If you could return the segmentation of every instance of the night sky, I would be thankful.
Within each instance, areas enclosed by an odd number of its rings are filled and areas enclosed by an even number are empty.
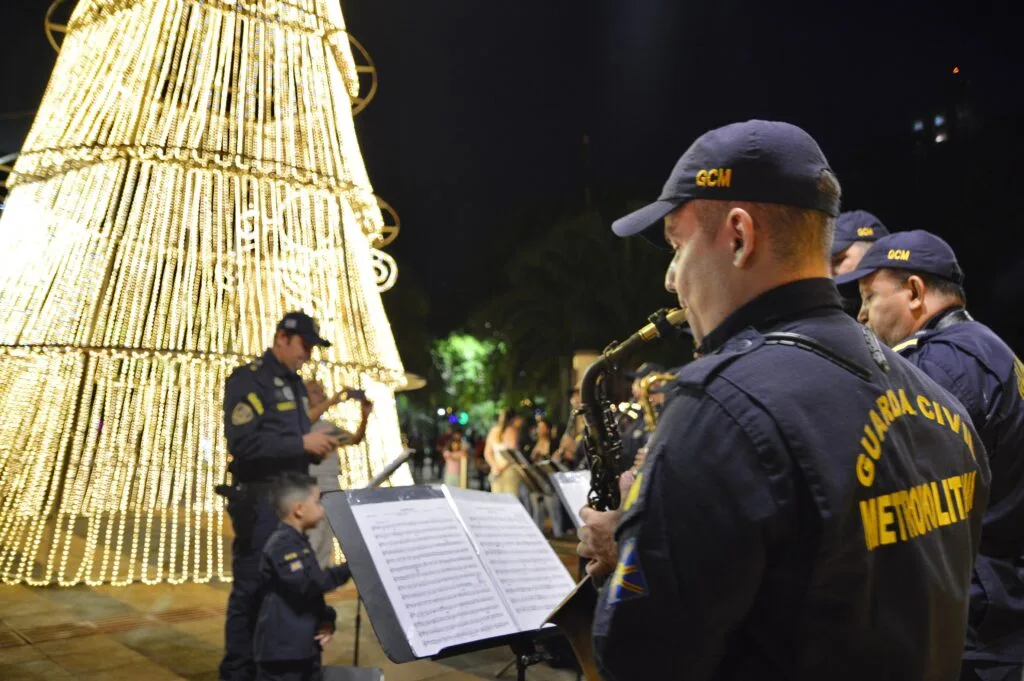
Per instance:
[[[955,65],[969,82],[976,107],[992,118],[1024,111],[1021,45],[1010,2],[919,3],[644,0],[348,0],[342,4],[351,32],[367,47],[380,72],[380,93],[356,121],[362,149],[376,191],[397,209],[404,223],[400,237],[388,250],[398,259],[402,275],[430,297],[437,327],[457,325],[486,292],[472,285],[477,273],[500,266],[504,256],[485,250],[495,230],[514,229],[512,216],[578,204],[585,188],[643,199],[654,199],[674,162],[696,136],[712,127],[753,117],[783,119],[801,125],[817,138],[841,177],[865,147],[910,135],[912,120],[928,115],[943,98]],[[55,60],[42,28],[47,1],[21,0],[4,5],[4,101],[0,109],[0,154],[18,150]],[[855,182],[843,198],[845,207],[874,210],[867,182]],[[891,224],[894,215],[880,215],[893,228],[928,227],[922,224]],[[913,211],[891,210],[901,219]]]

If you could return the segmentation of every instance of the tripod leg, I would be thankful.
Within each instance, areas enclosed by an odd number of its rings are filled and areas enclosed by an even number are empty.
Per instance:
[[[357,609],[355,621],[355,628],[354,651],[353,666],[358,668],[359,660],[360,630],[361,626],[361,599],[357,599]]]
[[[495,678],[499,678],[503,676],[512,666],[518,663],[519,656],[517,655],[508,663],[500,670],[495,674]]]

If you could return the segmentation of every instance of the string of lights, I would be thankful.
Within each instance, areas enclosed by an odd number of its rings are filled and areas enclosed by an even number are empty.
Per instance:
[[[364,443],[341,451],[341,486],[361,486],[402,450],[394,396],[405,377],[380,297],[398,275],[394,259],[377,249],[390,237],[364,167],[353,125],[353,103],[359,95],[359,78],[338,0],[81,0],[72,14],[50,82],[8,184],[10,191],[0,223],[0,405],[0,575],[4,582],[40,585],[227,580],[224,502],[212,489],[224,480],[228,456],[223,438],[222,389],[230,370],[264,351],[282,314],[299,308],[319,319],[321,333],[335,343],[317,357],[312,370],[330,391],[346,386],[363,388],[375,404]],[[328,417],[355,428],[360,407],[347,403],[333,408]],[[407,467],[391,478],[394,485],[412,482]]]

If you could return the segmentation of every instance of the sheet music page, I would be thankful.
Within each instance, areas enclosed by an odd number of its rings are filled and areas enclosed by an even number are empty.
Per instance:
[[[517,632],[517,628],[447,499],[438,498],[352,505],[351,510],[402,628],[416,657],[429,657],[446,647]]]
[[[493,575],[521,630],[528,631],[539,629],[549,614],[575,586],[575,582],[550,545],[520,502],[512,496],[475,491],[446,488],[481,552],[481,556]]]
[[[563,504],[569,513],[577,529],[581,528],[584,524],[579,514],[580,510],[587,505],[590,486],[590,471],[585,470],[581,471],[559,472],[550,475]]]

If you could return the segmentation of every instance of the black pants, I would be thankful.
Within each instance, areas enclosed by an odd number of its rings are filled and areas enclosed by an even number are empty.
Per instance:
[[[257,681],[320,681],[322,677],[319,658],[311,658],[304,660],[269,661],[259,662]]]
[[[278,520],[270,502],[267,488],[255,488],[244,498],[231,500],[228,505],[228,512],[236,535],[232,547],[232,562],[233,582],[228,601],[225,626],[225,654],[220,666],[220,678],[224,681],[253,681],[256,677],[256,667],[253,657],[252,641],[259,609],[259,561],[262,548],[278,524]]]
[[[1024,663],[1006,663],[963,660],[960,681],[1022,681],[1024,677]]]

